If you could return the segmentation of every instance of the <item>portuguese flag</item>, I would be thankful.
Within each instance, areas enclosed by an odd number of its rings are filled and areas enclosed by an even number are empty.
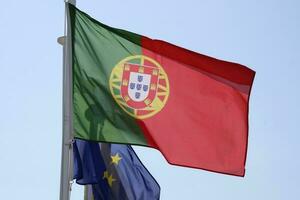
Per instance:
[[[249,98],[255,72],[244,66],[234,63],[223,61],[193,52],[160,40],[155,40],[130,32],[110,27],[101,23],[69,4],[72,36],[73,82],[73,116],[74,138],[104,142],[140,145],[158,149],[170,164],[198,168],[233,175],[244,176],[247,147]]]

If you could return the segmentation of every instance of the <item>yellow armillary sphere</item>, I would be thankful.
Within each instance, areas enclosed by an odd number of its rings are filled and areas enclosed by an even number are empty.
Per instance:
[[[133,117],[139,119],[145,119],[151,117],[161,111],[165,105],[168,99],[169,93],[169,82],[168,77],[166,73],[162,67],[158,62],[151,58],[143,55],[136,55],[127,57],[120,61],[112,70],[109,82],[111,93],[115,100],[122,109],[127,113]]]

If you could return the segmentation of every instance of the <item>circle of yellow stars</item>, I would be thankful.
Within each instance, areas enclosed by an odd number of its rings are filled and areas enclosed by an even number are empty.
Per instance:
[[[107,170],[105,170],[103,174],[103,179],[107,179],[107,181],[110,187],[112,187],[114,181],[116,181],[116,179],[114,178],[112,173],[108,173],[110,172]],[[118,165],[120,161],[122,158],[117,152],[115,155],[111,155],[111,163],[109,164],[114,165]]]

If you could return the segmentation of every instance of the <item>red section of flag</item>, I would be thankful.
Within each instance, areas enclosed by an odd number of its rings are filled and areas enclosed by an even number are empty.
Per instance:
[[[248,103],[251,88],[255,74],[255,72],[244,66],[237,64],[223,61],[192,52],[165,42],[142,38],[143,54],[156,60],[162,65],[168,76],[170,87],[170,91],[169,98],[164,108],[157,114],[147,119],[138,121],[147,138],[150,145],[161,151],[170,164],[199,168],[211,171],[240,176],[244,176],[248,134]]]

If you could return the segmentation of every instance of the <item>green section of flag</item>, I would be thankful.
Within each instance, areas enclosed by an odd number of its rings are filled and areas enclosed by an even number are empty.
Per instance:
[[[147,145],[146,140],[135,119],[126,114],[116,103],[111,94],[109,86],[109,79],[112,70],[117,63],[126,57],[141,54],[141,47],[138,45],[140,41],[140,36],[129,32],[109,27],[98,22],[91,18],[86,14],[80,11],[73,6],[69,5],[72,30],[73,58],[73,124],[75,137],[88,140],[122,143],[129,143],[134,144]]]

